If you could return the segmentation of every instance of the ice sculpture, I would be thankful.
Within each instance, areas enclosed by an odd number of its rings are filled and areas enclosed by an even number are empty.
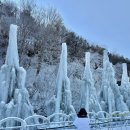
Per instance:
[[[129,78],[127,72],[127,64],[125,63],[122,64],[123,71],[121,83],[121,86],[129,87]]]
[[[27,90],[25,87],[26,72],[23,67],[20,67],[19,65],[19,61],[17,45],[17,25],[10,24],[9,41],[7,52],[5,64],[1,67],[0,74],[0,119],[7,117],[11,117],[11,116],[15,117],[19,117],[23,119],[29,116],[34,114],[32,107],[29,101],[29,95]],[[11,122],[7,124],[9,125]]]
[[[63,43],[62,46],[62,51],[61,55],[60,60],[59,68],[56,81],[56,89],[55,94],[52,98],[48,103],[48,108],[49,112],[48,113],[49,115],[53,113],[63,113],[68,114],[75,113],[74,107],[72,105],[72,100],[70,86],[70,81],[68,77],[67,76],[67,48],[66,43]]]
[[[112,65],[109,61],[109,59],[107,53],[108,53],[105,49],[104,53],[103,62],[103,69],[102,84],[102,95],[101,93],[103,101],[100,102],[103,102],[104,101],[105,106],[104,111],[107,111],[111,113],[111,112],[116,111],[127,111],[128,109],[127,105],[126,104],[123,100],[123,98],[119,90],[119,86],[116,84],[115,73]]]
[[[98,100],[95,87],[94,86],[94,81],[93,79],[91,70],[90,65],[90,53],[88,52],[86,52],[85,57],[85,61],[86,61],[84,73],[83,80],[83,84],[81,90],[81,107],[86,108],[87,111],[92,112],[97,112],[102,110],[102,109],[98,101]]]
[[[10,24],[12,25],[10,25],[9,38],[9,46],[8,44],[6,59],[5,64],[9,66],[12,66],[19,67],[19,59],[17,45],[17,25]]]
[[[130,94],[130,85],[129,78],[127,72],[127,64],[125,63],[122,64],[123,72],[122,77],[120,90],[122,95],[123,95],[123,98],[127,105],[130,111],[130,98],[129,100]]]

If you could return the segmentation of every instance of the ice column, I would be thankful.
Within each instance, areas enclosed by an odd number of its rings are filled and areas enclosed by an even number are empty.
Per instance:
[[[93,79],[91,70],[90,65],[90,53],[88,52],[86,52],[85,57],[85,63],[86,61],[85,68],[83,78],[83,84],[81,90],[81,107],[87,108],[86,109],[87,111],[91,111],[92,113],[92,111],[97,112],[102,110],[100,105],[98,101],[97,95],[96,94],[96,90],[94,86],[94,81]]]
[[[6,59],[5,64],[11,66],[19,67],[19,59],[18,55],[17,42],[17,25],[10,24],[12,25],[10,25],[9,38],[9,43],[7,51]]]
[[[60,61],[59,68],[56,81],[56,87],[55,96],[53,96],[51,100],[50,100],[48,104],[49,108],[47,109],[51,109],[49,113],[50,114],[52,114],[54,110],[55,113],[62,113],[60,112],[67,114],[75,113],[74,107],[72,105],[72,100],[70,86],[70,81],[68,77],[67,76],[67,48],[66,43],[63,43],[62,46],[62,52],[60,57]],[[53,108],[54,107],[56,108]]]
[[[126,103],[130,111],[130,98],[129,100],[130,94],[130,85],[129,78],[127,72],[127,64],[125,63],[122,64],[123,72],[122,77],[120,90],[124,100]]]
[[[125,86],[123,85],[127,86],[125,87],[129,86],[129,78],[127,72],[127,64],[125,63],[122,64],[123,71],[121,83],[121,86]]]
[[[3,108],[1,109],[0,110],[0,119],[13,116],[15,117],[19,117],[23,119],[29,116],[34,114],[32,107],[29,101],[29,95],[27,90],[25,87],[26,72],[24,68],[19,66],[19,61],[17,45],[17,25],[10,25],[9,39],[9,43],[7,51],[6,59],[5,64],[1,67],[0,74],[0,108]],[[12,122],[9,122],[8,125],[10,124]]]
[[[116,84],[115,73],[112,65],[109,61],[108,54],[107,56],[107,51],[104,51],[103,66],[103,70],[102,85],[102,97],[105,104],[106,105],[105,110],[106,111],[110,112],[117,111],[127,111],[128,109],[127,105],[126,104],[123,100],[123,98],[119,90],[119,86]],[[111,91],[111,96],[113,97],[110,97],[110,93]]]

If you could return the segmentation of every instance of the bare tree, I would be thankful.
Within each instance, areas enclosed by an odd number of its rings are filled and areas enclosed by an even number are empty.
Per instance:
[[[56,58],[58,50],[57,52],[56,50],[58,46],[60,52],[60,47],[63,37],[65,30],[65,28],[62,22],[62,18],[61,17],[57,11],[57,10],[51,7],[49,8],[42,8],[44,9],[35,8],[35,11],[34,9],[33,14],[34,18],[35,16],[36,22],[39,26],[39,32],[37,37],[39,42],[35,43],[38,44],[35,46],[39,46],[38,60],[37,74],[39,73],[41,66],[42,61],[45,60],[45,61],[50,63],[53,58]]]

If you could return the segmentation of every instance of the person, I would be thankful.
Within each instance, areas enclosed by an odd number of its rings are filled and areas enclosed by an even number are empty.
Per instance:
[[[78,113],[78,116],[73,123],[76,127],[78,130],[90,130],[90,126],[89,125],[90,121],[88,117],[87,118],[87,113],[85,109],[83,108],[82,107]]]

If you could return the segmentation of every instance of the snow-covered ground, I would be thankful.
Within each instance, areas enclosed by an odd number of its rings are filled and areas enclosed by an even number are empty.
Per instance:
[[[122,127],[110,128],[102,128],[98,130],[129,130],[130,130],[130,126],[125,126],[127,127]],[[91,129],[94,130],[95,130],[95,129]],[[97,130],[99,129],[96,129]]]
[[[102,128],[96,129],[98,128],[94,129],[96,128],[90,130],[130,130],[130,126],[126,126],[128,127],[122,127],[110,128]],[[67,130],[78,130],[76,129],[64,129]]]

